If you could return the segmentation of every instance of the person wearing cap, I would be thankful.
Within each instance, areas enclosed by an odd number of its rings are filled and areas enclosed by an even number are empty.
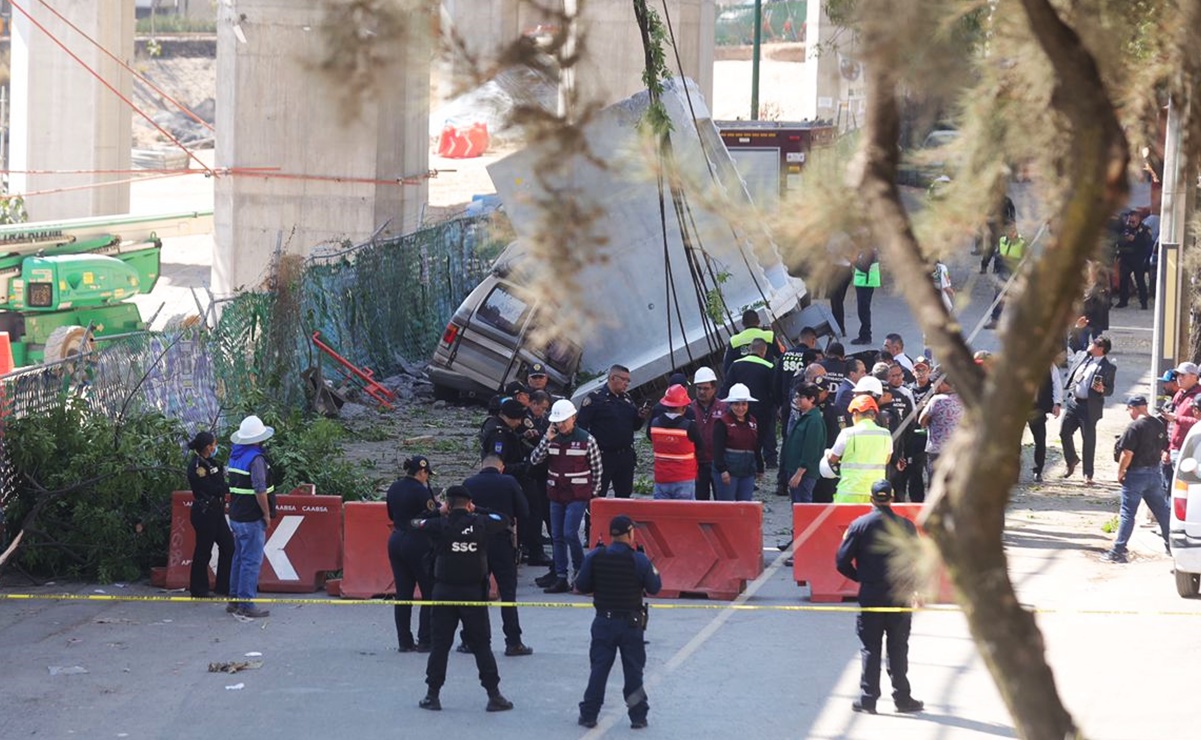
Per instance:
[[[430,479],[435,473],[430,461],[424,456],[414,455],[403,462],[404,476],[393,483],[386,492],[386,510],[394,528],[387,541],[387,552],[393,575],[397,600],[429,599],[435,582],[426,562],[433,544],[429,534],[412,526],[413,521],[439,516],[438,505],[429,486]],[[419,609],[417,638],[415,642],[411,628],[412,605],[394,605],[394,616],[399,652],[429,652],[431,644],[431,610],[427,605]],[[420,598],[414,594],[420,588]]]
[[[250,600],[256,598],[259,574],[262,563],[267,530],[275,513],[274,484],[270,462],[261,445],[274,435],[274,428],[265,426],[257,415],[246,416],[231,437],[232,446],[227,468],[231,498],[229,517],[235,543],[230,582],[231,603],[227,610],[242,617],[259,618],[269,616],[269,610],[257,608]]]
[[[699,427],[685,413],[692,401],[683,385],[676,384],[670,386],[658,404],[665,409],[660,415],[653,417],[648,428],[654,456],[653,475],[654,479],[653,494],[654,499],[695,500],[697,469],[697,449],[701,443]]]
[[[815,329],[810,326],[806,326],[799,332],[797,344],[787,350],[775,361],[776,376],[775,391],[776,399],[792,399],[795,384],[794,380],[804,369],[808,365],[805,361],[806,353],[815,350],[817,345],[817,335]]]
[[[961,400],[955,392],[948,379],[944,375],[939,381],[937,391],[930,399],[919,415],[918,424],[926,430],[926,472],[928,480],[932,479],[934,468],[939,457],[960,423],[964,414],[964,408]]]
[[[717,421],[727,410],[726,404],[717,398],[717,378],[715,373],[710,367],[701,367],[695,372],[693,381],[696,397],[689,407],[697,426],[700,442],[696,447],[697,473],[695,492],[696,500],[706,501],[717,498],[718,480],[713,473],[713,436]]]
[[[927,397],[936,392],[936,388],[932,381],[931,373],[933,365],[931,361],[923,355],[919,355],[914,361],[914,380],[907,385],[913,397],[916,406],[921,408]]]
[[[763,475],[765,467],[759,442],[760,428],[756,419],[749,411],[749,404],[755,400],[744,384],[734,384],[724,399],[728,409],[718,418],[714,428],[714,476],[719,483],[716,499],[724,501],[752,501],[755,481]]]
[[[848,408],[853,420],[853,425],[841,431],[826,456],[829,466],[839,465],[839,481],[833,503],[868,503],[873,482],[885,478],[892,455],[893,442],[891,432],[875,423],[880,409],[871,394],[862,394],[854,396]]]
[[[525,493],[530,512],[526,519],[518,521],[518,530],[525,562],[533,566],[553,565],[553,560],[547,557],[544,549],[543,530],[544,525],[547,538],[551,530],[547,494],[547,473],[545,461],[538,465],[528,464],[528,456],[549,427],[549,411],[553,399],[546,390],[533,390],[530,395],[530,404],[527,410],[528,426],[522,437],[527,459],[526,476],[519,481]]]
[[[1063,477],[1070,477],[1082,461],[1086,485],[1093,485],[1094,462],[1096,439],[1096,427],[1103,413],[1105,398],[1113,394],[1117,367],[1107,358],[1112,342],[1106,337],[1102,336],[1093,340],[1086,352],[1080,354],[1071,365],[1064,388],[1066,405],[1061,425],[1060,438],[1067,469]],[[1082,456],[1077,455],[1073,435],[1078,430],[1082,433]]]
[[[200,431],[188,445],[194,453],[188,463],[187,476],[193,496],[189,519],[195,533],[195,544],[190,572],[189,591],[193,598],[208,598],[214,593],[221,596],[228,596],[230,591],[230,578],[234,549],[234,538],[225,517],[225,506],[229,490],[222,465],[214,460],[217,449],[217,439],[210,431]],[[210,592],[209,565],[214,544],[218,549],[218,560],[215,585]]]
[[[504,473],[504,463],[497,455],[488,455],[481,463],[479,472],[462,483],[470,491],[475,506],[503,514],[517,524],[530,517],[530,510],[521,484],[513,477]],[[501,602],[515,602],[517,598],[517,570],[518,552],[514,531],[504,531],[494,534],[489,540],[487,546],[488,573],[495,578]],[[501,614],[506,656],[528,656],[534,651],[524,644],[517,606],[501,607]],[[468,652],[474,647],[465,633],[462,641]]]
[[[727,392],[736,384],[743,384],[756,400],[750,404],[749,411],[758,423],[761,453],[768,468],[776,468],[778,460],[776,437],[776,383],[774,363],[767,357],[768,345],[763,339],[753,339],[749,353],[732,364],[727,372],[724,385]]]
[[[581,593],[593,595],[596,613],[591,629],[590,661],[591,673],[579,710],[578,724],[588,728],[596,727],[599,713],[603,705],[607,680],[616,656],[620,651],[624,676],[623,695],[633,729],[647,728],[648,703],[643,683],[643,672],[646,660],[645,641],[646,615],[642,596],[657,594],[662,586],[660,575],[647,556],[636,549],[634,521],[626,515],[616,515],[610,522],[610,544],[591,550],[583,563],[576,586]]]
[[[526,379],[526,384],[530,392],[539,391],[547,391],[549,376],[543,363],[539,362],[534,362],[529,368]]]
[[[521,480],[525,477],[526,465],[526,450],[522,442],[522,435],[525,430],[533,428],[533,422],[528,418],[526,406],[513,397],[502,401],[498,414],[488,417],[481,428],[480,437],[481,441],[480,460],[492,454],[501,458],[510,474]]]
[[[469,489],[462,486],[452,486],[445,491],[446,501],[440,508],[438,517],[413,519],[410,526],[430,535],[434,543],[434,583],[431,600],[438,602],[480,602],[474,606],[441,605],[433,607],[431,621],[431,648],[427,664],[427,695],[418,703],[421,709],[441,711],[440,690],[445,682],[447,663],[456,628],[461,623],[468,642],[472,647],[481,684],[489,695],[486,712],[508,711],[514,707],[499,691],[500,676],[492,650],[488,607],[481,604],[487,600],[487,543],[492,536],[505,531],[511,523],[505,514],[474,507]]]
[[[1146,396],[1136,395],[1129,398],[1126,405],[1131,421],[1114,447],[1118,465],[1117,479],[1121,486],[1120,516],[1116,539],[1110,550],[1103,554],[1102,561],[1114,563],[1127,563],[1127,545],[1131,537],[1140,503],[1145,501],[1158,523],[1165,548],[1170,555],[1169,534],[1169,512],[1167,499],[1159,469],[1160,457],[1167,447],[1167,433],[1162,422],[1148,413]]]
[[[1180,388],[1177,371],[1173,368],[1166,371],[1160,379],[1163,392],[1156,397],[1156,414],[1168,425],[1167,421],[1161,414],[1173,412],[1175,408],[1173,401]],[[1172,480],[1174,473],[1174,468],[1169,455],[1168,459],[1161,459],[1161,473],[1163,480],[1164,491],[1170,491]]]
[[[568,569],[569,563],[576,574],[581,567],[585,554],[578,532],[591,499],[600,495],[603,476],[603,456],[595,438],[578,424],[577,411],[570,400],[563,399],[553,404],[549,418],[550,426],[530,456],[531,464],[547,461],[547,489],[550,507],[554,573],[535,581],[548,593],[565,593],[571,590]]]
[[[1034,465],[1032,470],[1035,482],[1041,483],[1046,457],[1046,415],[1051,414],[1055,419],[1060,417],[1063,401],[1063,387],[1062,378],[1059,367],[1053,363],[1036,396],[1033,408],[1027,423],[1034,441],[1033,461]]]
[[[1201,416],[1201,411],[1198,407],[1198,400],[1201,395],[1201,385],[1198,381],[1201,370],[1194,362],[1182,362],[1175,369],[1177,382],[1179,389],[1173,397],[1171,410],[1161,411],[1161,417],[1168,425],[1168,450],[1163,453],[1162,461],[1174,470],[1185,438],[1189,431]]]
[[[893,459],[894,467],[889,477],[893,483],[897,499],[919,503],[924,501],[924,449],[925,437],[915,441],[914,431],[918,426],[916,419],[916,405],[911,391],[905,386],[905,369],[895,360],[885,368],[884,379],[885,395],[879,403],[887,409],[888,427],[894,439]]]
[[[826,446],[826,429],[818,405],[821,393],[817,386],[812,384],[802,384],[794,395],[792,405],[796,415],[796,422],[788,432],[781,450],[781,471],[786,477],[787,490],[793,503],[812,503],[814,486],[820,477],[819,470],[820,459]]]
[[[849,579],[859,583],[858,603],[865,608],[904,608],[912,605],[912,589],[903,588],[897,575],[902,569],[892,567],[905,550],[897,540],[897,532],[913,540],[918,535],[913,523],[891,510],[892,486],[886,480],[878,480],[870,485],[870,499],[874,510],[854,520],[847,529],[836,556],[837,571]],[[913,698],[908,677],[908,643],[913,615],[907,611],[861,611],[857,618],[857,633],[861,643],[861,668],[860,697],[852,703],[852,711],[875,714],[881,692],[880,675],[885,638],[887,642],[888,673],[893,687],[892,695],[896,711],[904,713],[914,713],[924,710],[924,703]]]
[[[581,403],[577,424],[593,436],[602,453],[603,476],[599,483],[599,495],[605,495],[611,485],[616,498],[628,498],[632,495],[635,470],[637,462],[634,446],[634,434],[641,429],[651,410],[649,405],[637,406],[626,390],[630,384],[631,376],[628,368],[615,364],[610,367],[606,385],[585,397]]]
[[[516,400],[524,407],[528,407],[529,403],[529,390],[525,384],[516,380],[509,383],[505,389],[505,397]]]
[[[774,361],[779,355],[779,349],[776,344],[774,332],[769,328],[762,328],[760,316],[756,310],[748,309],[741,314],[743,330],[730,338],[723,359],[723,371],[728,375],[733,364],[739,359],[748,355],[752,350],[751,346],[755,339],[763,341],[768,347],[767,356],[770,361]]]
[[[1136,283],[1140,309],[1148,309],[1148,293],[1145,275],[1146,269],[1154,244],[1154,240],[1149,229],[1142,223],[1143,213],[1135,208],[1128,213],[1121,233],[1115,245],[1119,268],[1119,301],[1115,308],[1125,308],[1129,302],[1132,275]]]

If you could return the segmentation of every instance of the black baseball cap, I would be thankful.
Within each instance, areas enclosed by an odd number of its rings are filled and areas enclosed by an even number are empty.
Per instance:
[[[531,376],[545,376],[547,373],[544,364],[540,362],[534,362],[529,368],[527,374],[527,378]]]
[[[638,526],[628,515],[617,515],[611,520],[609,528],[610,534],[615,536],[619,535],[623,535],[629,532]]]
[[[512,381],[506,386],[505,391],[506,395],[511,396],[515,396],[520,393],[524,393],[528,394],[528,388],[521,381]]]
[[[519,419],[524,418],[526,411],[526,407],[519,401],[514,398],[509,398],[502,402],[500,409],[501,415],[511,419]]]
[[[422,470],[427,470],[431,476],[436,474],[429,460],[425,456],[417,455],[404,460],[403,469],[406,471],[414,474]]]
[[[1129,397],[1126,403],[1126,407],[1140,407],[1148,405],[1148,399],[1142,394]]]
[[[472,496],[470,491],[466,486],[459,485],[449,487],[445,490],[445,494],[448,500],[450,499],[471,500]]]
[[[873,503],[887,503],[891,501],[893,497],[893,489],[890,483],[886,480],[880,480],[873,484],[871,490],[871,499]]]

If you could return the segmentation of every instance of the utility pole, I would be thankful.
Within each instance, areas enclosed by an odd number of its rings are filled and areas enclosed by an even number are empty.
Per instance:
[[[759,120],[760,58],[761,53],[762,31],[762,0],[755,0],[753,18],[754,27],[753,38],[752,73],[751,98],[751,120]]]
[[[1182,118],[1181,101],[1169,98],[1164,153],[1163,185],[1161,205],[1160,232],[1156,293],[1156,311],[1153,329],[1152,373],[1156,384],[1166,370],[1175,366],[1178,360],[1192,359],[1187,348],[1191,307],[1184,283],[1183,252],[1187,231],[1188,195],[1192,188],[1182,155]]]

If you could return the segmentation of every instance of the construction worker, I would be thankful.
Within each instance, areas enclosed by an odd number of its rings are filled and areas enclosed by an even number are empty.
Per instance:
[[[1005,234],[999,238],[997,253],[997,280],[994,292],[994,304],[990,317],[990,321],[985,325],[984,329],[996,329],[1004,307],[1004,300],[1001,294],[1004,286],[1010,277],[1019,267],[1025,255],[1027,247],[1026,240],[1019,234],[1016,222],[1010,221],[1005,224]]]
[[[728,374],[734,362],[750,353],[752,340],[761,339],[769,346],[768,359],[773,362],[778,358],[780,351],[776,344],[774,333],[770,328],[765,329],[760,326],[761,320],[756,310],[745,310],[742,316],[743,330],[731,337],[723,359],[723,371]]]
[[[826,456],[829,467],[840,465],[840,478],[833,503],[870,503],[872,486],[877,481],[886,478],[888,465],[892,455],[893,444],[890,432],[875,423],[880,410],[875,400],[869,395],[858,395],[853,398],[848,408],[853,420],[853,425],[842,430]]]

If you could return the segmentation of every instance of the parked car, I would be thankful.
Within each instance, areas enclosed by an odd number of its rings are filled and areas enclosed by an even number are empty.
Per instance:
[[[1201,584],[1201,465],[1201,425],[1195,425],[1185,437],[1176,467],[1170,492],[1170,519],[1169,537],[1171,553],[1174,562],[1176,586],[1180,596],[1186,598],[1197,597]]]

